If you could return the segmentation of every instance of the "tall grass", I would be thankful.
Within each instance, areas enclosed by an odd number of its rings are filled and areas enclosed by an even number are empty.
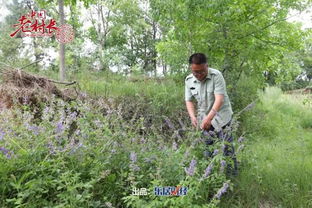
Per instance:
[[[105,72],[100,72],[89,73],[83,72],[72,77],[79,82],[81,89],[94,97],[113,98],[117,100],[122,100],[126,97],[131,97],[132,99],[141,100],[151,106],[152,106],[150,114],[160,115],[158,114],[171,115],[177,114],[177,111],[185,111],[184,96],[184,86],[170,78],[159,81],[151,79],[137,78],[133,81],[128,78],[123,76]]]
[[[240,174],[236,181],[236,191],[223,202],[222,207],[312,207],[312,182],[311,178],[312,166],[312,104],[306,100],[312,98],[307,95],[284,95],[279,88],[267,88],[264,93],[259,93],[260,102],[254,111],[245,116],[243,124],[244,128],[248,131],[248,139],[244,154],[241,155],[243,161]]]

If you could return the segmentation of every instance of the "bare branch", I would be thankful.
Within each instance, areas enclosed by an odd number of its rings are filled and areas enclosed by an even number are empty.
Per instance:
[[[43,60],[44,59],[39,59],[41,60],[38,60],[27,65],[20,68],[20,70],[30,66],[39,62]]]

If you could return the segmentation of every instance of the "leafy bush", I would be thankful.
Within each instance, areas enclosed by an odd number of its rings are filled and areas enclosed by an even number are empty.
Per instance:
[[[162,136],[152,129],[146,130],[144,135],[139,133],[145,128],[144,117],[137,117],[129,126],[129,120],[122,119],[120,110],[103,112],[103,108],[93,102],[80,102],[65,103],[60,100],[53,99],[50,103],[42,105],[42,116],[38,118],[29,112],[27,105],[22,109],[13,109],[1,112],[0,133],[0,159],[1,163],[0,172],[0,204],[4,207],[145,207],[215,207],[219,203],[221,195],[232,189],[232,183],[226,176],[224,172],[224,164],[230,162],[228,158],[223,156],[222,151],[223,142],[216,143],[214,148],[219,150],[213,159],[205,159],[203,153],[205,147],[199,133],[186,126],[184,135],[171,138]],[[187,196],[160,197],[152,194],[154,186],[179,186],[177,185],[188,187]],[[146,196],[135,196],[131,194],[134,187],[141,188],[146,187],[150,194]],[[166,122],[170,122],[168,116]]]

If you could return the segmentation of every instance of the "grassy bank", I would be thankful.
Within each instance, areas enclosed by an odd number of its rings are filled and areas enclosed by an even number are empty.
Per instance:
[[[155,208],[171,207],[180,208],[191,207],[204,208],[209,207],[213,208],[217,207],[224,192],[232,189],[232,183],[225,173],[225,165],[231,161],[222,154],[225,143],[221,141],[216,143],[213,149],[215,154],[213,159],[204,158],[204,143],[199,132],[190,126],[190,122],[185,109],[183,95],[183,86],[171,79],[161,81],[144,79],[133,82],[121,77],[96,78],[89,76],[76,77],[82,90],[87,92],[90,96],[85,99],[67,102],[54,98],[37,107],[35,112],[30,110],[29,106],[23,105],[9,111],[0,111],[0,180],[0,207],[130,207],[137,208],[146,207]],[[154,194],[155,187],[169,187],[179,186],[188,191],[186,197],[160,196]],[[137,196],[132,194],[134,189],[145,188],[149,194],[145,196]],[[111,103],[110,98],[116,98],[118,103]]]
[[[237,187],[234,189],[234,193],[228,196],[223,202],[222,207],[312,207],[312,183],[311,179],[312,165],[312,152],[312,98],[307,95],[288,95],[284,94],[277,88],[268,88],[265,92],[260,94],[260,102],[254,111],[245,116],[243,125],[248,133],[246,137],[247,145],[244,152],[241,156],[242,162],[241,172],[235,183]]]

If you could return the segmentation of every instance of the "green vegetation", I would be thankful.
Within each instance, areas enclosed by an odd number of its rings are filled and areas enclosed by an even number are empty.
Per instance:
[[[303,29],[300,24],[289,21],[291,15],[303,13],[311,7],[312,0],[87,0],[30,1],[22,0],[11,0],[3,3],[3,16],[0,20],[0,207],[8,208],[59,207],[76,207],[191,208],[221,207],[228,208],[270,207],[304,208],[312,207],[312,184],[310,175],[312,171],[312,101],[311,92],[312,70],[312,42],[311,29]],[[185,107],[184,96],[184,79],[189,73],[188,59],[190,55],[198,52],[207,54],[209,67],[222,71],[235,115],[241,112],[233,125],[234,144],[240,164],[239,176],[235,177],[228,176],[224,171],[225,164],[232,162],[221,154],[225,143],[219,142],[209,148],[217,153],[213,159],[203,158],[204,144],[199,131],[193,129]],[[10,37],[14,27],[22,16],[32,11],[47,11],[46,24],[53,19],[59,28],[61,19],[71,26],[75,34],[73,41],[64,45],[57,41],[56,34],[51,37],[23,37],[21,31]],[[180,186],[190,187],[185,197],[132,196],[132,188],[147,188],[151,194],[155,186]],[[9,83],[4,78],[12,68],[21,68],[35,75],[42,75],[57,81],[78,81],[75,85],[56,84],[59,89],[69,87],[78,94],[77,99],[70,100],[47,81],[33,77],[24,80],[21,71],[16,70]],[[49,95],[43,86],[49,86],[49,92],[59,93],[58,98]],[[25,81],[28,85],[15,86]],[[32,24],[38,19],[31,18]]]
[[[241,154],[242,164],[240,175],[234,182],[238,184],[232,195],[228,195],[224,202],[222,207],[312,207],[312,202],[311,193],[312,187],[312,183],[310,179],[310,174],[312,170],[312,164],[311,160],[312,152],[312,109],[311,96],[305,95],[288,95],[282,94],[281,90],[277,88],[268,88],[264,93],[260,93],[260,98],[261,102],[257,105],[255,110],[246,115],[243,125],[248,131],[247,142],[244,153]],[[307,100],[311,101],[308,104]]]
[[[41,105],[37,111],[42,112],[41,116],[31,113],[28,105],[6,111],[1,111],[0,136],[0,159],[1,163],[0,172],[0,204],[4,207],[149,207],[216,207],[222,194],[220,190],[228,191],[233,188],[232,183],[226,175],[224,169],[225,164],[232,162],[222,154],[223,141],[217,142],[213,148],[218,152],[213,159],[205,159],[203,152],[205,147],[199,132],[191,128],[187,116],[180,114],[171,115],[166,114],[166,108],[155,103],[147,103],[142,98],[145,93],[153,101],[160,100],[160,95],[164,101],[167,95],[164,87],[152,81],[145,85],[147,90],[141,91],[129,101],[127,97],[137,89],[138,84],[122,82],[124,87],[133,88],[123,93],[117,89],[113,90],[117,103],[109,101],[97,94],[94,98],[89,98],[84,102],[78,100],[66,103],[61,100],[55,99]],[[189,187],[187,196],[173,197],[163,197],[153,195],[155,186],[178,186]],[[147,188],[150,195],[140,197],[131,195],[133,188]],[[91,79],[86,81],[82,88],[92,94],[94,89],[87,86],[95,82]],[[183,107],[174,103],[168,104],[170,108],[182,111]],[[112,81],[111,86],[118,86]]]

